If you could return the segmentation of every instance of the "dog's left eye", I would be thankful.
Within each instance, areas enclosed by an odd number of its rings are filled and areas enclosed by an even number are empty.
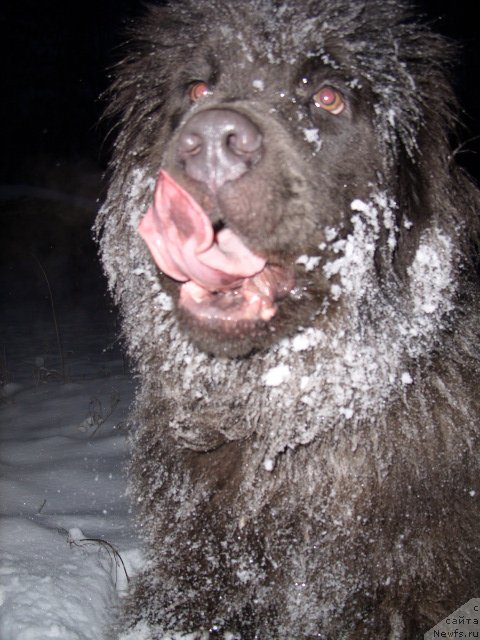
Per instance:
[[[210,86],[209,88],[208,84],[202,81],[195,82],[189,87],[188,94],[189,99],[193,102],[195,102],[211,93]]]
[[[333,87],[329,85],[325,85],[314,94],[313,101],[316,106],[336,115],[340,114],[345,108],[345,102],[341,93]]]

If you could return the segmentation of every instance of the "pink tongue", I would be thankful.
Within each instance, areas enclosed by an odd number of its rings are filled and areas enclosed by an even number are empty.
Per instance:
[[[157,182],[153,202],[139,225],[139,232],[161,271],[179,281],[193,281],[209,291],[218,291],[232,288],[245,278],[252,276],[265,268],[266,261],[250,251],[236,234],[226,228],[215,234],[210,220],[196,201],[162,169]]]

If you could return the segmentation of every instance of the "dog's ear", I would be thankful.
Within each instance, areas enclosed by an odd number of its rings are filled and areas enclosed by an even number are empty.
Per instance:
[[[400,139],[398,140],[397,155],[397,161],[395,169],[395,176],[396,186],[393,191],[397,206],[394,210],[397,230],[397,244],[393,256],[393,267],[396,273],[402,280],[405,276],[407,267],[410,265],[417,249],[422,231],[428,226],[430,219],[430,207],[428,195],[428,183],[425,179],[424,170],[418,158],[420,154],[418,150],[414,157],[407,150]],[[391,269],[392,265],[385,265],[385,269]]]
[[[459,57],[459,47],[426,28],[415,19],[405,23],[404,28],[405,35],[395,43],[398,60],[398,76],[393,94],[391,106],[394,122],[390,130],[389,141],[391,148],[387,153],[393,160],[393,175],[395,184],[390,187],[397,204],[397,245],[393,255],[395,272],[402,277],[414,258],[422,232],[433,223],[451,233],[451,216],[463,216],[468,207],[458,204],[467,197],[478,198],[452,161],[452,150],[457,144],[460,109],[451,82],[454,71],[455,62]]]
[[[418,135],[418,145],[413,152],[407,150],[401,139],[397,139],[395,177],[395,187],[391,190],[398,206],[394,210],[397,229],[397,240],[393,258],[393,267],[397,275],[402,279],[406,277],[406,270],[412,262],[417,251],[422,233],[431,225],[443,230],[446,235],[460,235],[459,240],[463,246],[462,251],[478,261],[480,243],[479,223],[480,197],[477,189],[467,174],[454,163],[452,149],[456,146],[457,133],[450,113],[439,115],[432,111],[426,114],[422,127]],[[447,131],[437,132],[444,117],[451,119],[451,128]],[[380,270],[388,271],[389,265],[383,264],[381,256],[377,261]],[[445,102],[445,109],[449,108]]]

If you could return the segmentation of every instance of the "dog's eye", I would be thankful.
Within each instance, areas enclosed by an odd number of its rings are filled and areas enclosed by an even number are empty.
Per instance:
[[[314,94],[313,99],[315,105],[335,115],[341,114],[345,107],[345,102],[341,93],[331,86],[326,85]]]
[[[209,85],[202,81],[198,81],[193,83],[190,87],[188,91],[188,96],[191,101],[195,102],[211,93]]]

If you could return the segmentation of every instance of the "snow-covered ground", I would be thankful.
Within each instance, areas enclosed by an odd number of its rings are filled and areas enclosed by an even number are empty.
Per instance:
[[[13,313],[0,324],[0,559],[0,639],[5,640],[101,640],[115,612],[115,606],[127,583],[127,575],[134,575],[141,563],[141,556],[128,507],[125,472],[127,449],[126,413],[133,394],[133,385],[113,336],[113,322],[95,321],[78,313],[59,320],[65,359],[65,381],[61,379],[61,364],[53,322],[48,317],[38,325]]]

